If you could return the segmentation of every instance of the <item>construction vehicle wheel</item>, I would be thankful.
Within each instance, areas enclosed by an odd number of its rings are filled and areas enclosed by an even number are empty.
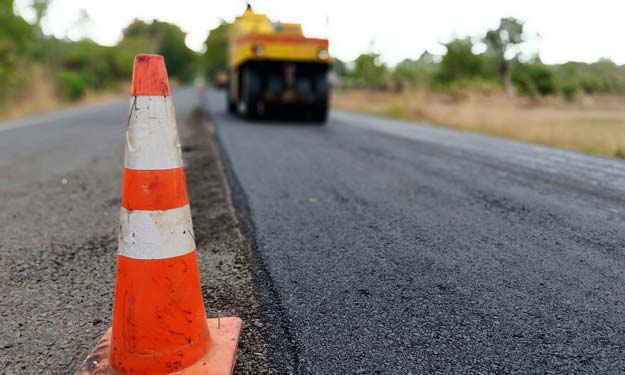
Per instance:
[[[258,74],[252,69],[248,67],[243,70],[241,80],[242,78],[241,104],[240,102],[239,110],[244,117],[250,119],[255,118],[258,114],[259,103],[261,92],[261,83]]]
[[[318,76],[315,83],[315,100],[313,104],[312,113],[312,120],[322,125],[326,123],[328,112],[329,90],[329,84],[327,74],[324,73]]]
[[[227,111],[232,114],[236,113],[237,107],[236,102],[231,99],[229,95],[228,94],[226,98],[227,104]]]
[[[327,103],[325,107],[316,106],[313,108],[312,115],[312,121],[319,124],[320,125],[325,125],[325,124],[327,120],[328,109],[327,108]]]

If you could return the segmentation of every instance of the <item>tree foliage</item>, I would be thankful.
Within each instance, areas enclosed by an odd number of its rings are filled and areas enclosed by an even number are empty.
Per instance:
[[[164,55],[170,78],[184,83],[189,81],[195,76],[198,66],[198,55],[185,45],[186,34],[176,25],[159,21],[147,22],[135,20],[123,30],[121,41],[115,46],[110,47],[102,46],[90,40],[70,41],[44,35],[39,26],[49,4],[50,0],[33,0],[31,5],[35,14],[34,24],[30,24],[14,12],[14,0],[0,0],[0,101],[6,101],[23,94],[30,84],[31,68],[34,64],[40,65],[58,84],[59,92],[69,99],[78,99],[90,90],[97,91],[131,79],[134,55],[140,53],[156,53]]]
[[[497,68],[501,81],[509,92],[511,87],[511,71],[512,61],[516,60],[519,54],[515,52],[515,47],[524,42],[523,32],[525,24],[517,19],[509,17],[501,19],[499,25],[496,29],[487,31],[483,40],[487,47],[487,52]]]
[[[354,61],[353,75],[362,82],[361,83],[368,87],[376,89],[381,88],[385,85],[388,71],[387,66],[380,61],[379,54],[373,53],[365,53],[357,57]]]
[[[556,94],[558,87],[554,72],[550,68],[538,62],[523,64],[517,64],[511,74],[511,79],[520,94],[525,95],[533,96],[533,97],[541,95],[543,96]],[[564,94],[570,96],[570,91]]]
[[[222,20],[220,24],[214,29],[210,31],[204,43],[205,47],[205,51],[203,55],[203,67],[206,77],[210,80],[219,72],[227,69],[228,49],[228,29],[230,24]]]
[[[455,39],[445,44],[447,51],[443,57],[440,64],[440,68],[438,76],[441,81],[447,83],[460,80],[470,80],[479,78],[484,76],[484,67],[485,65],[483,56],[474,54],[473,51],[473,42],[468,38]]]
[[[603,59],[591,64],[576,62],[570,62],[563,64],[554,66],[556,77],[564,85],[566,85],[586,94],[609,93],[625,94],[625,67],[614,64],[612,61]]]
[[[0,0],[0,98],[4,98],[12,95],[16,88],[25,83],[28,78],[28,74],[19,68],[26,64],[27,57],[32,51],[34,44],[35,29],[22,18],[18,16],[14,13],[14,4],[13,0]]]
[[[446,52],[443,56],[437,57],[425,51],[418,60],[404,59],[393,67],[389,67],[379,62],[379,55],[371,53],[361,55],[351,63],[338,60],[334,61],[334,71],[343,85],[350,86],[360,85],[374,88],[387,87],[389,83],[397,89],[422,85],[429,85],[437,89],[446,90],[459,88],[466,89],[505,89],[510,93],[514,87],[518,95],[539,96],[561,94],[569,100],[579,93],[588,94],[625,94],[625,66],[620,66],[607,59],[602,59],[594,63],[571,62],[555,65],[544,65],[538,58],[524,62],[519,59],[520,46],[524,43],[524,23],[514,18],[502,18],[497,28],[488,31],[479,38],[456,38],[444,44]],[[479,47],[487,47],[483,53],[474,53]],[[475,39],[484,45],[475,44]]]
[[[59,92],[69,99],[78,99],[88,91],[101,90],[130,80],[134,56],[138,53],[157,53],[164,54],[170,78],[186,83],[199,73],[211,78],[227,67],[228,23],[223,20],[205,39],[205,51],[200,56],[185,45],[186,34],[176,25],[159,21],[148,22],[135,20],[124,29],[119,43],[111,47],[102,46],[90,40],[71,41],[44,35],[39,26],[44,17],[50,0],[31,0],[35,18],[32,25],[14,12],[14,0],[0,0],[0,102],[27,96],[34,64],[42,67],[58,84]],[[417,59],[406,59],[391,68],[383,63],[378,53],[368,52],[349,62],[333,59],[333,69],[341,84],[376,89],[391,87],[398,89],[427,85],[444,90],[458,87],[469,88],[481,87],[482,83],[511,91],[514,86],[518,94],[534,96],[561,94],[569,99],[578,94],[625,94],[625,67],[606,59],[593,63],[570,62],[556,65],[544,65],[538,60],[523,62],[518,58],[520,47],[524,42],[524,23],[514,18],[502,18],[497,27],[478,37],[453,39],[445,44],[446,52],[443,56],[434,56],[426,51]],[[475,53],[479,48],[484,46],[485,52]]]
[[[434,58],[435,57],[425,50],[418,60],[409,59],[405,59],[400,62],[392,69],[391,76],[395,87],[400,90],[406,86],[411,87],[421,86],[429,84],[432,80],[438,69],[437,63],[435,62]]]
[[[136,20],[123,30],[123,38],[119,45],[128,51],[124,57],[132,61],[132,56],[137,53],[156,53],[164,56],[169,76],[182,82],[189,82],[195,74],[197,60],[197,55],[185,45],[186,34],[176,25],[169,23],[158,21],[154,21],[150,24],[140,20]],[[127,65],[132,67],[132,62]]]
[[[351,73],[349,68],[345,62],[338,58],[334,58],[332,62],[332,67],[334,74],[335,74],[339,77],[346,77],[350,75]]]

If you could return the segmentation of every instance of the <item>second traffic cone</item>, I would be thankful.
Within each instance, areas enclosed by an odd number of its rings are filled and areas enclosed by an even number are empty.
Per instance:
[[[156,55],[136,55],[131,94],[133,98],[129,120],[122,192],[122,205],[112,330],[107,332],[76,374],[186,374],[232,374],[239,336],[242,326],[241,319],[233,317],[207,320],[203,302],[188,198],[173,105],[163,57]]]

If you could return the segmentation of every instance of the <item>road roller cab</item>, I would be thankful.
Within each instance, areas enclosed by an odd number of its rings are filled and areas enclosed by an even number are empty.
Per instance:
[[[287,107],[292,107],[314,120],[323,123],[327,117],[329,94],[328,74],[330,63],[327,39],[308,38],[304,35],[300,24],[273,22],[264,14],[254,13],[249,5],[244,13],[231,24],[229,31],[229,79],[228,111],[238,112],[249,119],[265,113],[278,112]]]

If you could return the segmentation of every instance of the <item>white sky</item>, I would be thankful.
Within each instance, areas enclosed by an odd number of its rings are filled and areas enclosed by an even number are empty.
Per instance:
[[[449,40],[452,36],[481,35],[488,29],[496,27],[501,17],[514,16],[526,22],[526,29],[534,41],[525,49],[530,52],[539,50],[544,63],[557,63],[571,60],[591,62],[605,56],[620,64],[625,64],[625,50],[622,39],[625,35],[625,2],[618,0],[518,0],[513,2],[502,0],[387,0],[383,1],[351,0],[250,0],[254,10],[268,14],[274,20],[302,23],[307,36],[330,37],[331,54],[345,60],[354,59],[358,54],[371,50],[381,54],[384,61],[393,64],[407,57],[416,58],[426,49],[434,53],[444,53],[444,48],[438,43]],[[44,32],[76,40],[86,35],[101,44],[112,45],[120,39],[122,29],[135,18],[148,21],[154,19],[177,23],[188,35],[186,42],[189,47],[200,51],[209,30],[219,24],[219,19],[232,20],[244,10],[245,0],[100,0],[53,0],[48,15],[43,24]],[[27,7],[31,0],[16,0],[17,9],[28,19],[32,16]],[[80,13],[85,10],[92,22],[80,22]]]

